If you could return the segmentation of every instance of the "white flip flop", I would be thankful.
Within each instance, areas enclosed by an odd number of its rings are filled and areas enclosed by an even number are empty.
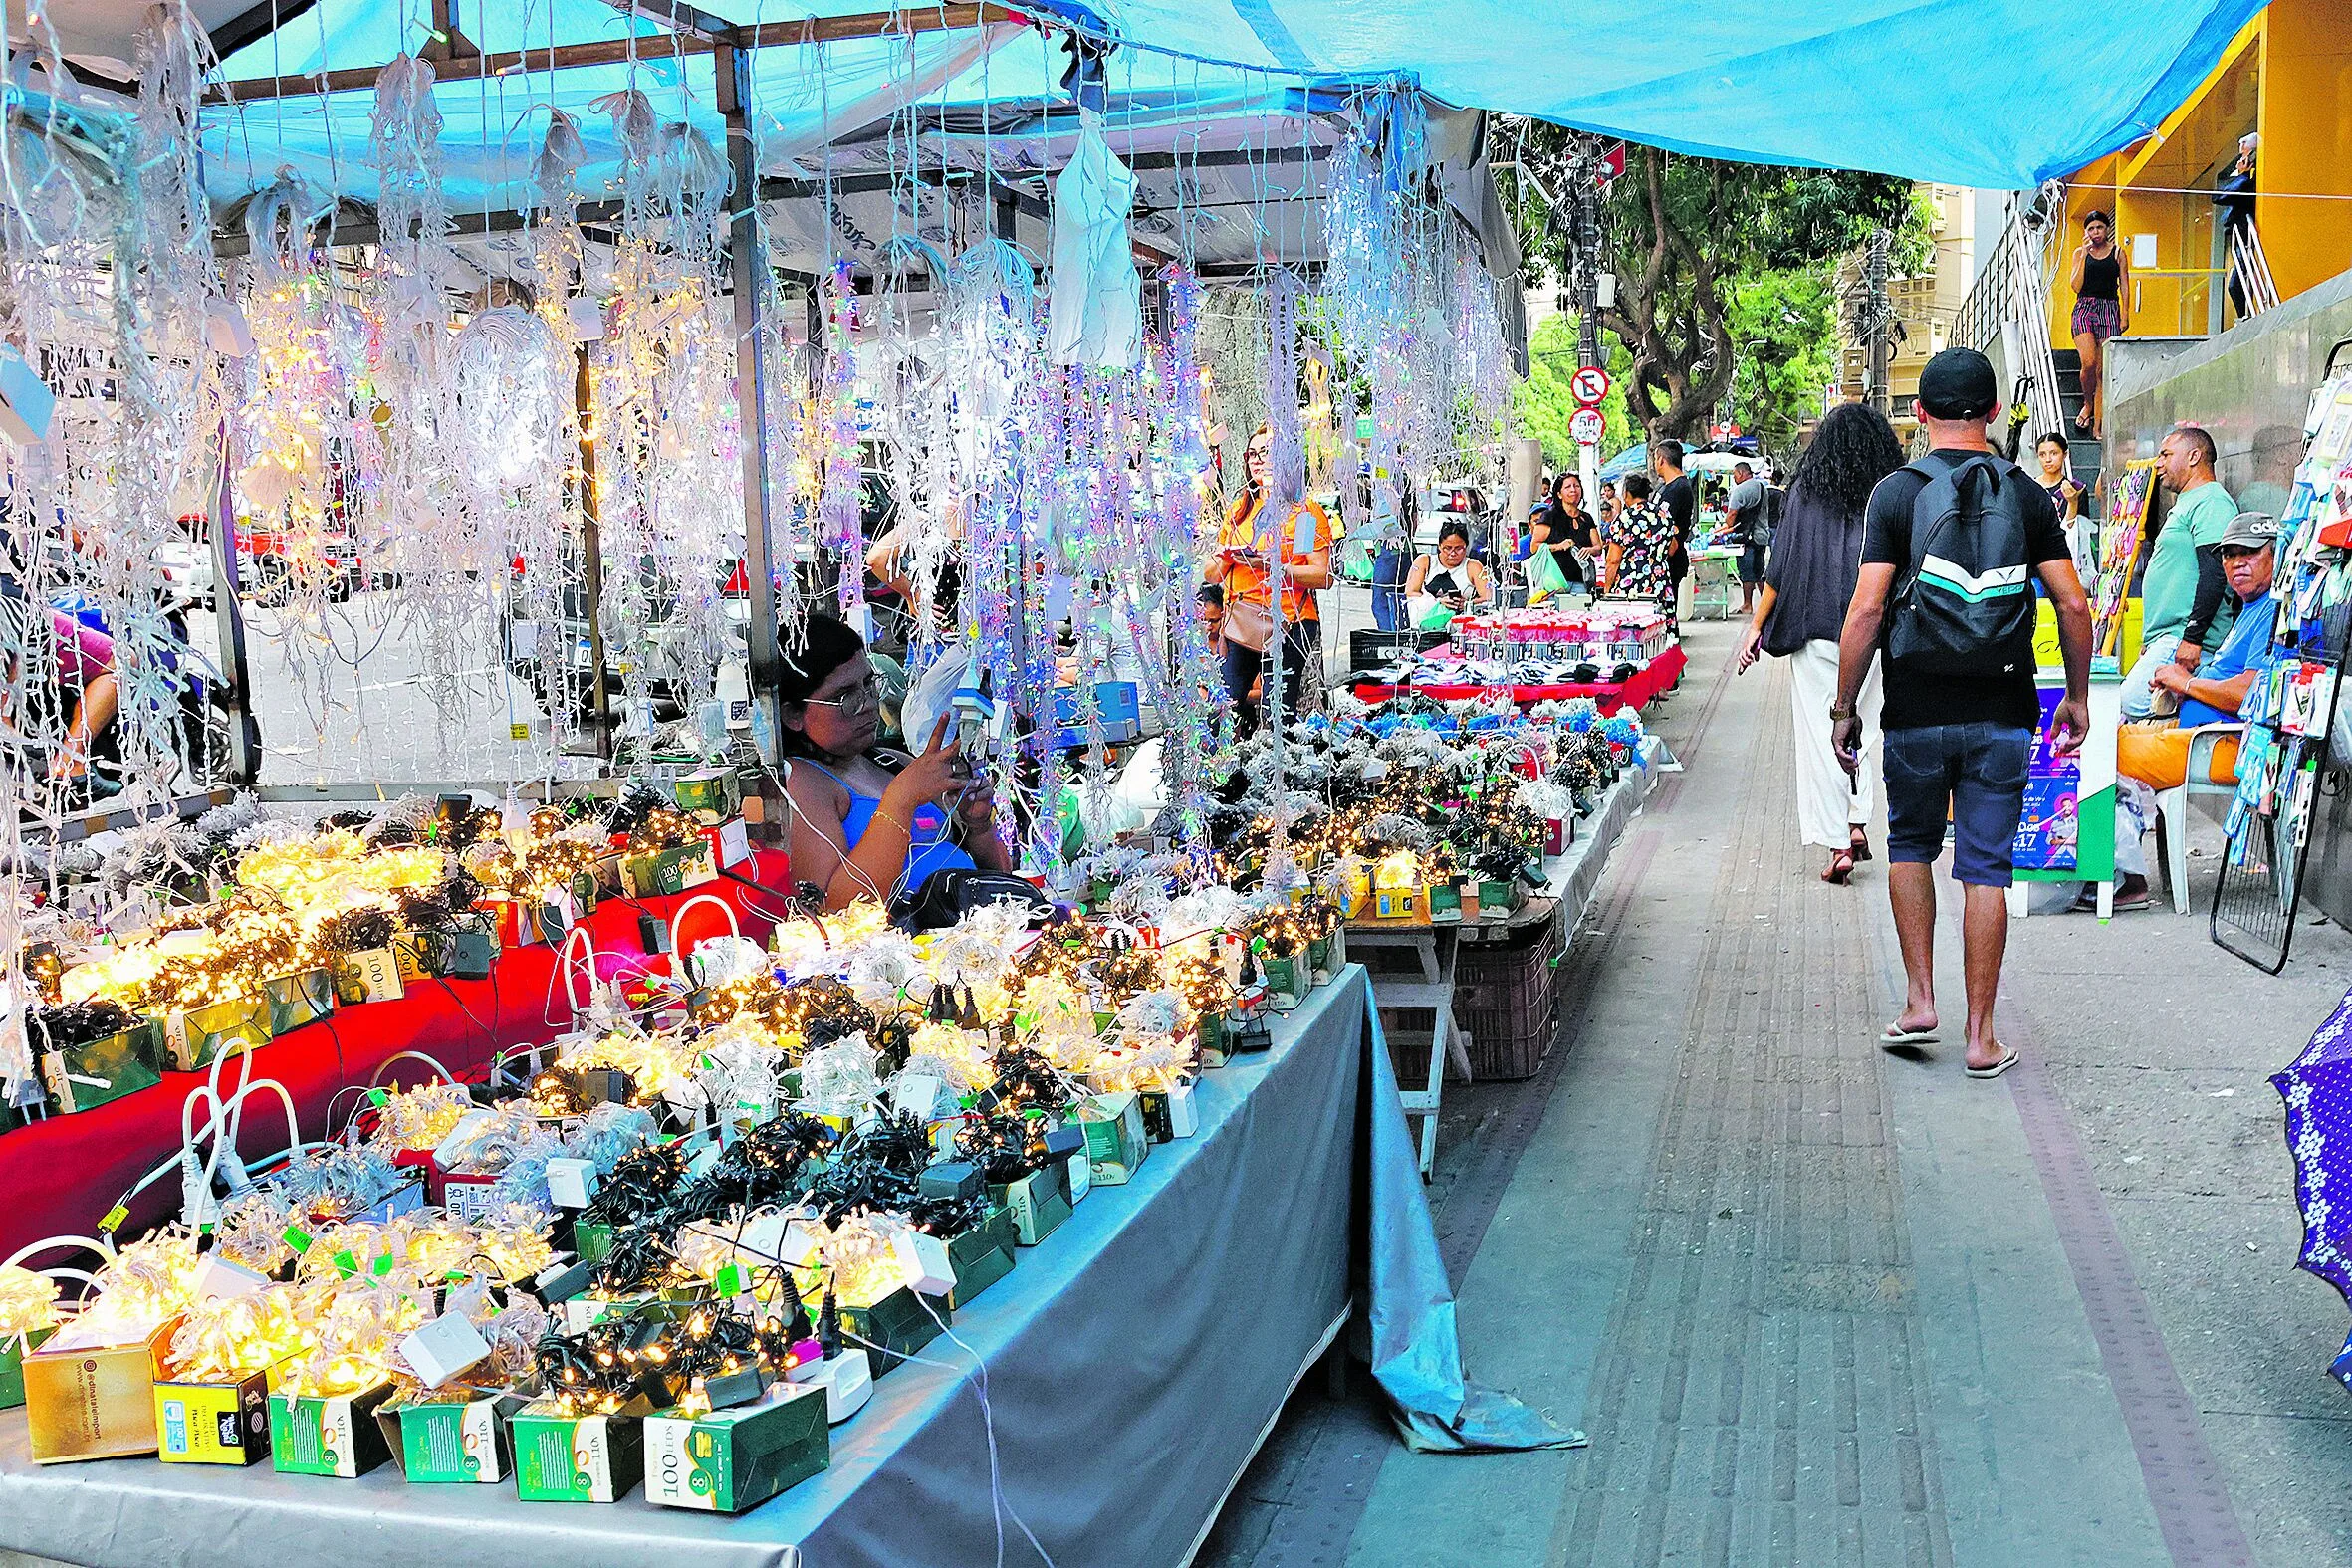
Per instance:
[[[1994,1064],[1985,1068],[1969,1067],[1965,1069],[1968,1076],[1974,1079],[1988,1080],[1997,1078],[2016,1064],[2019,1058],[2017,1052],[2012,1048],[2003,1046],[2003,1055]]]
[[[1939,1042],[1940,1035],[1936,1028],[1922,1030],[1905,1030],[1896,1025],[1891,1024],[1883,1029],[1878,1041],[1882,1048],[1890,1048]]]

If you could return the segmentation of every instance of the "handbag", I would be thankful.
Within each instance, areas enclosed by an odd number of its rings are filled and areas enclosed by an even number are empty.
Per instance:
[[[1273,631],[1272,611],[1270,605],[1244,600],[1234,600],[1227,604],[1221,633],[1229,643],[1263,654],[1272,643]]]

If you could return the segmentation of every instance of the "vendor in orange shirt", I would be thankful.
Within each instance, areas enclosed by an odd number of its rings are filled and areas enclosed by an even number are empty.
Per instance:
[[[1251,438],[1245,452],[1246,485],[1219,531],[1219,548],[1206,564],[1205,579],[1222,586],[1224,594],[1225,680],[1245,734],[1256,727],[1259,713],[1251,692],[1262,671],[1271,637],[1270,560],[1279,552],[1282,563],[1284,633],[1280,658],[1285,712],[1296,713],[1307,663],[1320,657],[1318,590],[1330,584],[1333,532],[1326,512],[1310,501],[1296,502],[1282,519],[1269,518],[1271,433],[1263,424]]]

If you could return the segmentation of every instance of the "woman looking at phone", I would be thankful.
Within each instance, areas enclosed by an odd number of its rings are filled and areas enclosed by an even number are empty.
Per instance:
[[[826,909],[837,909],[864,895],[888,901],[898,891],[918,889],[935,871],[976,866],[1011,870],[1011,858],[995,826],[993,793],[975,774],[952,735],[950,716],[941,717],[920,754],[911,758],[880,748],[880,688],[862,638],[838,618],[812,614],[799,649],[785,648],[777,690],[781,703],[794,879],[823,888]]]

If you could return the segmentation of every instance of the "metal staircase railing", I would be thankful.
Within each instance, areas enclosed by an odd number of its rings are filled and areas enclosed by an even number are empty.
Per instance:
[[[2047,185],[2026,202],[2011,197],[2007,221],[1954,320],[1954,342],[1988,352],[1999,341],[2007,350],[2002,356],[2024,382],[2031,429],[2040,431],[2065,429],[2065,414],[2046,317],[2054,243],[2064,211],[2062,191],[2054,199]]]
[[[2278,306],[2280,299],[2258,232],[2253,223],[2249,221],[2233,226],[2230,232],[2230,245],[2233,275],[2238,280],[2246,302],[2242,317],[2251,317]]]

